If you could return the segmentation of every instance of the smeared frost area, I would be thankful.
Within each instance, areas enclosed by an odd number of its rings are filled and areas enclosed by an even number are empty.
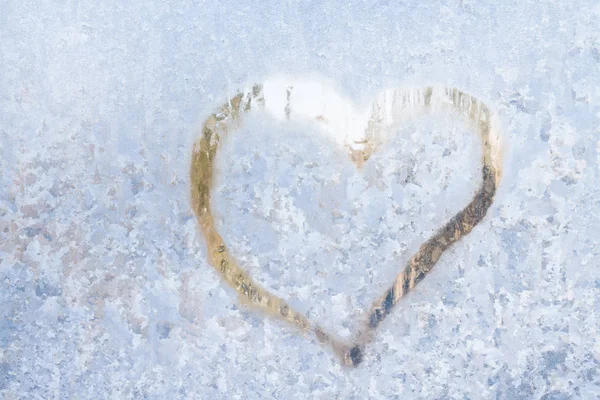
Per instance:
[[[28,2],[0,1],[0,398],[295,399],[592,399],[600,397],[600,11],[597,1],[463,1],[279,2],[273,6],[257,1],[109,1]],[[326,348],[280,323],[240,306],[234,293],[205,261],[205,247],[189,204],[189,160],[200,122],[238,89],[282,74],[315,76],[333,82],[340,95],[362,106],[387,87],[439,85],[456,86],[484,101],[498,116],[505,148],[504,171],[497,196],[484,221],[442,257],[431,274],[384,321],[359,368],[345,370]],[[348,334],[361,309],[430,232],[469,199],[473,187],[475,135],[459,125],[444,125],[444,120],[420,120],[395,132],[398,140],[374,155],[359,174],[329,140],[319,140],[307,126],[274,126],[266,118],[255,118],[220,161],[218,212],[226,240],[253,272],[316,319]]]

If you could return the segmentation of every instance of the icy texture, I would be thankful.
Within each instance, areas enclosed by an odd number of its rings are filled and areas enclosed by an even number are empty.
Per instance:
[[[359,171],[351,161],[347,151],[326,138],[316,127],[271,123],[261,114],[251,117],[244,127],[229,138],[218,157],[216,187],[213,204],[220,221],[220,230],[235,254],[264,287],[270,288],[329,331],[348,337],[365,324],[368,307],[390,287],[398,273],[423,242],[470,201],[481,182],[481,144],[477,133],[471,132],[460,118],[450,118],[442,113],[437,120],[423,116],[401,127],[399,132],[390,132],[380,148]]]
[[[516,4],[496,1],[396,2],[229,2],[82,2],[6,1],[0,2],[0,398],[380,398],[591,399],[600,396],[600,9],[596,1],[521,1]],[[238,88],[282,73],[315,75],[332,81],[342,95],[364,105],[379,91],[394,86],[440,84],[459,87],[485,101],[500,118],[506,151],[501,186],[488,215],[474,231],[443,255],[434,270],[383,323],[360,368],[347,370],[325,349],[282,324],[240,307],[233,291],[225,286],[205,260],[204,249],[189,203],[189,158],[199,122]],[[219,215],[224,236],[261,282],[279,282],[278,291],[311,315],[349,333],[379,286],[443,218],[468,201],[476,147],[473,133],[455,122],[420,120],[393,133],[399,140],[378,154],[359,173],[330,142],[314,138],[309,127],[273,126],[269,119],[254,118],[219,161]],[[303,199],[301,191],[324,200],[324,208]],[[408,179],[412,159],[417,169],[410,184],[394,183]],[[256,177],[245,175],[244,166],[255,168]],[[334,226],[334,208],[343,214]],[[224,186],[226,175],[236,179]]]

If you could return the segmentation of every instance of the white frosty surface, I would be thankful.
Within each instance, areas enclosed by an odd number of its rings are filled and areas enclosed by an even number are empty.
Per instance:
[[[253,113],[244,126],[227,140],[217,159],[217,175],[213,205],[220,224],[219,229],[235,255],[263,287],[269,288],[331,332],[350,338],[367,319],[366,313],[374,300],[382,295],[411,256],[445,222],[468,204],[481,182],[481,139],[458,118],[442,114],[436,119],[422,116],[390,132],[382,146],[359,171],[351,161],[347,152],[323,135],[315,126],[278,123],[265,117],[264,113]]]
[[[95,2],[4,1],[0,3],[0,398],[265,398],[590,399],[600,397],[600,9],[596,1],[487,1],[324,3],[265,2]],[[458,87],[484,100],[500,116],[506,149],[503,178],[494,204],[481,224],[443,256],[432,273],[386,318],[358,369],[343,369],[329,351],[280,323],[239,307],[234,291],[225,286],[204,259],[204,248],[189,202],[189,158],[199,122],[239,87],[285,73],[324,77],[357,104],[366,104],[382,89],[406,85],[444,84]],[[273,126],[272,120],[255,116],[219,160],[219,204],[215,206],[224,237],[258,280],[267,283],[316,320],[327,321],[340,333],[352,333],[361,311],[427,234],[468,200],[477,145],[472,132],[451,120],[419,120],[392,133],[397,142],[376,155],[360,174],[335,145],[311,135],[311,127]]]

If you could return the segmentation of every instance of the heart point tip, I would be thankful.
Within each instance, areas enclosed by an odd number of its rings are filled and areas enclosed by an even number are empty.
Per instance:
[[[362,347],[355,345],[349,348],[344,356],[344,360],[346,364],[351,367],[355,367],[359,365],[363,360],[364,356]]]

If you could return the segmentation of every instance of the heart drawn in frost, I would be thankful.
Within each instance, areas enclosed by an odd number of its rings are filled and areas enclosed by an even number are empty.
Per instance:
[[[319,341],[331,347],[345,365],[356,366],[362,361],[364,348],[372,338],[375,330],[398,302],[426,276],[446,249],[468,233],[482,220],[493,201],[501,173],[501,146],[496,122],[487,106],[472,96],[454,88],[436,87],[388,89],[376,97],[371,106],[362,113],[355,111],[353,105],[339,96],[331,89],[315,81],[274,79],[237,94],[211,114],[203,124],[201,134],[193,149],[191,168],[191,183],[192,205],[208,247],[207,255],[210,263],[227,283],[237,291],[241,301],[285,321],[306,333],[313,333]],[[384,141],[388,127],[402,123],[416,114],[426,112],[434,115],[445,109],[456,111],[480,136],[483,148],[482,167],[482,182],[471,202],[442,226],[431,238],[424,242],[398,274],[385,292],[373,303],[364,326],[351,342],[344,342],[307,319],[305,315],[292,308],[285,300],[276,296],[266,288],[260,287],[234,259],[216,228],[210,205],[216,155],[222,141],[243,123],[245,115],[253,110],[262,110],[276,119],[293,122],[312,122],[318,126],[323,134],[334,138],[337,143],[347,149],[351,159],[359,169]]]

